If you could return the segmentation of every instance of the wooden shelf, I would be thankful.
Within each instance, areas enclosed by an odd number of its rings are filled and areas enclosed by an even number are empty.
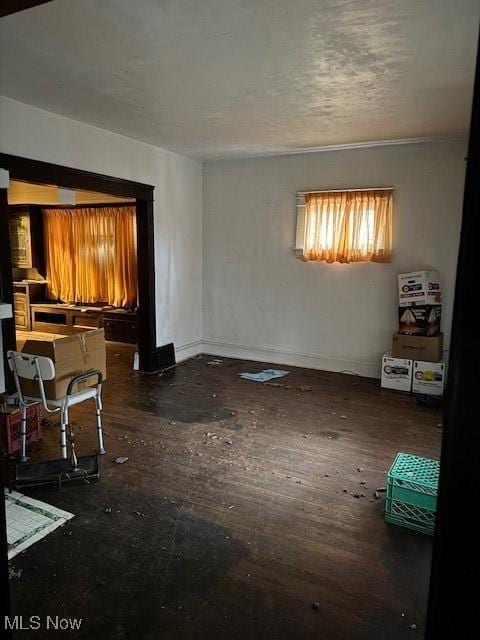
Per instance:
[[[31,307],[33,302],[44,299],[45,297],[45,282],[13,282],[14,300],[15,325],[17,329],[29,331],[32,329]]]
[[[134,344],[138,341],[138,324],[136,312],[117,309],[105,311],[97,307],[89,307],[46,303],[44,304],[31,304],[32,330],[49,333],[57,333],[61,335],[68,335],[93,329],[104,328],[106,340]]]

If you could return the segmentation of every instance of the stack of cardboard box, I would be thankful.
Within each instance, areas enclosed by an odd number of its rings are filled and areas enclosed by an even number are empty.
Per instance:
[[[398,306],[399,329],[393,336],[391,353],[384,354],[382,361],[382,386],[416,393],[442,396],[444,387],[445,367],[443,360],[443,335],[440,331],[441,315],[441,291],[438,272],[422,270],[398,275],[398,284],[399,308]]]

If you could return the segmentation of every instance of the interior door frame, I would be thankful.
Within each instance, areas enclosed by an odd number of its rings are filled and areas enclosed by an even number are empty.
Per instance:
[[[447,640],[473,638],[478,624],[478,603],[476,583],[478,579],[478,533],[474,520],[475,498],[479,483],[478,474],[478,444],[480,440],[478,433],[478,362],[480,358],[480,339],[477,330],[472,325],[473,296],[478,286],[478,240],[480,233],[480,37],[477,44],[477,58],[466,171],[461,232],[457,267],[445,404],[439,486],[425,640]]]
[[[0,167],[9,171],[10,179],[41,184],[52,184],[64,187],[104,193],[125,198],[136,198],[138,289],[138,315],[139,333],[138,340],[139,366],[142,371],[151,372],[156,368],[155,352],[157,347],[156,340],[155,267],[154,244],[154,217],[153,213],[154,187],[150,185],[22,157],[0,153]],[[8,231],[8,206],[5,195],[0,201],[0,279],[0,293],[4,302],[13,304],[13,283],[10,254],[10,241]],[[4,355],[7,349],[14,349],[16,345],[14,319],[2,322]],[[10,382],[7,367],[5,370],[6,382]]]

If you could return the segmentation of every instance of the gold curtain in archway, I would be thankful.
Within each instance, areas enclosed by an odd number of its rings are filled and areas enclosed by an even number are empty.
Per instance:
[[[45,243],[46,271],[49,297],[67,302],[89,303],[102,302],[119,307],[134,307],[137,302],[136,207],[102,207],[98,208],[64,209],[51,209],[43,211]]]

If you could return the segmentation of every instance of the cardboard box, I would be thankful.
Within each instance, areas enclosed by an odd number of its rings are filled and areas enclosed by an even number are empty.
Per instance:
[[[396,358],[387,353],[382,358],[381,383],[381,387],[410,392],[412,383],[412,373],[413,363],[412,359]]]
[[[63,398],[66,394],[68,385],[72,377],[91,369],[99,369],[106,380],[106,353],[104,332],[103,328],[96,330],[88,331],[50,341],[36,340],[27,340],[22,350],[25,353],[44,356],[51,358],[55,364],[56,376],[52,381],[45,381],[44,385],[47,399],[52,400]],[[28,396],[39,397],[39,389],[36,381],[21,379],[22,392]],[[96,377],[92,377],[77,385],[75,390],[78,391],[96,383]]]
[[[394,333],[392,341],[392,356],[396,358],[405,358],[413,360],[418,360],[430,362],[440,362],[443,357],[443,334],[441,333],[437,336],[425,336],[403,335],[399,333]]]
[[[439,275],[437,271],[432,271],[418,270],[420,271],[411,272],[398,275],[399,306],[403,307],[407,306],[428,305],[437,305],[441,304],[441,293]]]
[[[399,333],[404,335],[431,336],[437,336],[440,332],[442,305],[422,305],[420,306],[398,307],[399,325]]]
[[[415,393],[439,396],[443,395],[445,379],[445,366],[444,362],[437,363],[421,361],[415,361],[413,367],[413,378],[412,391]]]

